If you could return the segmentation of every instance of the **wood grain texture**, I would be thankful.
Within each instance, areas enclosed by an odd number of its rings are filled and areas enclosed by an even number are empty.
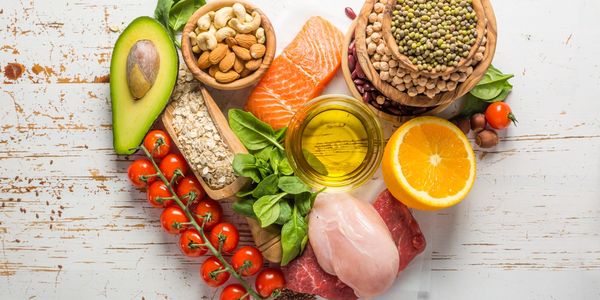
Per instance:
[[[255,85],[262,77],[270,66],[274,58],[276,49],[276,38],[274,30],[268,17],[262,10],[254,5],[242,0],[220,0],[213,1],[199,8],[192,16],[188,22],[184,27],[181,42],[184,61],[196,79],[213,88],[223,90],[237,90],[249,87]],[[266,40],[265,44],[266,50],[261,66],[249,75],[229,83],[221,83],[198,67],[196,57],[192,50],[190,39],[188,34],[196,29],[198,19],[202,16],[211,11],[215,11],[226,6],[231,6],[236,3],[241,3],[245,6],[247,11],[255,11],[259,13],[261,17],[261,27],[265,29]]]
[[[202,285],[197,272],[203,258],[189,259],[179,254],[175,237],[164,234],[158,221],[161,212],[148,206],[143,192],[130,187],[125,169],[136,156],[116,156],[112,149],[111,116],[107,78],[112,47],[119,34],[109,27],[121,29],[138,15],[151,15],[156,1],[111,0],[103,1],[65,1],[17,0],[0,2],[0,69],[13,62],[25,66],[22,76],[14,81],[0,72],[0,299],[210,299],[219,292]],[[415,213],[428,242],[427,265],[401,274],[393,292],[403,289],[417,272],[419,290],[401,299],[485,299],[600,299],[600,104],[596,95],[600,82],[600,37],[598,33],[600,4],[597,0],[547,1],[493,1],[500,32],[494,65],[517,76],[511,81],[515,87],[508,100],[521,122],[502,134],[500,146],[489,150],[476,149],[479,173],[472,193],[460,205],[444,211]],[[309,15],[322,15],[345,31],[350,24],[342,9],[348,5],[358,11],[363,0],[293,1],[255,0],[272,20],[281,50],[293,37]],[[221,108],[241,105],[249,90],[221,92],[210,91]],[[243,244],[251,244],[251,235],[245,221],[226,208],[225,218],[239,225]],[[328,88],[328,92],[347,92],[340,76]],[[398,294],[388,294],[381,299],[399,299]]]

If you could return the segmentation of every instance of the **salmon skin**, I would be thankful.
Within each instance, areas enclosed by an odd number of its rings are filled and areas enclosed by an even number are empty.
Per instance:
[[[342,32],[326,20],[320,17],[311,17],[305,24],[297,36],[272,63],[268,70],[251,94],[246,104],[246,109],[253,114],[276,129],[285,128],[297,110],[308,101],[319,95],[333,77],[340,66],[343,36]]]

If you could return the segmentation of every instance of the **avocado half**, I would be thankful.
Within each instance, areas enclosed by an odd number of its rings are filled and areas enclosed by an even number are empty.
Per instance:
[[[139,17],[130,23],[117,40],[113,50],[110,69],[110,92],[112,104],[113,128],[113,138],[114,148],[117,154],[132,154],[141,143],[144,137],[154,122],[166,106],[176,83],[178,72],[178,53],[164,26],[154,19],[149,17]],[[158,67],[154,69],[152,76],[152,83],[142,86],[142,92],[130,89],[129,78],[143,78],[140,69],[137,65],[129,72],[137,75],[133,77],[128,77],[128,59],[130,52],[137,53],[131,49],[140,41],[154,46],[152,53],[155,57]]]

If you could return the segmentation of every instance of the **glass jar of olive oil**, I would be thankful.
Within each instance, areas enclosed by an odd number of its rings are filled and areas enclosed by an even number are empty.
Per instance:
[[[342,191],[356,188],[370,179],[381,163],[384,146],[383,132],[375,114],[361,101],[344,95],[324,95],[310,101],[297,112],[290,122],[285,143],[288,159],[296,175],[308,184],[317,189],[326,187],[328,191]]]

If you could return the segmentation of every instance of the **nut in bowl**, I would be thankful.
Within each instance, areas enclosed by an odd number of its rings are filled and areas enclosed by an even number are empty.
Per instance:
[[[276,43],[274,31],[266,15],[255,6],[244,1],[223,0],[210,2],[198,9],[187,22],[182,34],[182,54],[186,64],[196,79],[211,87],[224,90],[233,90],[240,89],[256,84],[271,64],[275,53]]]

